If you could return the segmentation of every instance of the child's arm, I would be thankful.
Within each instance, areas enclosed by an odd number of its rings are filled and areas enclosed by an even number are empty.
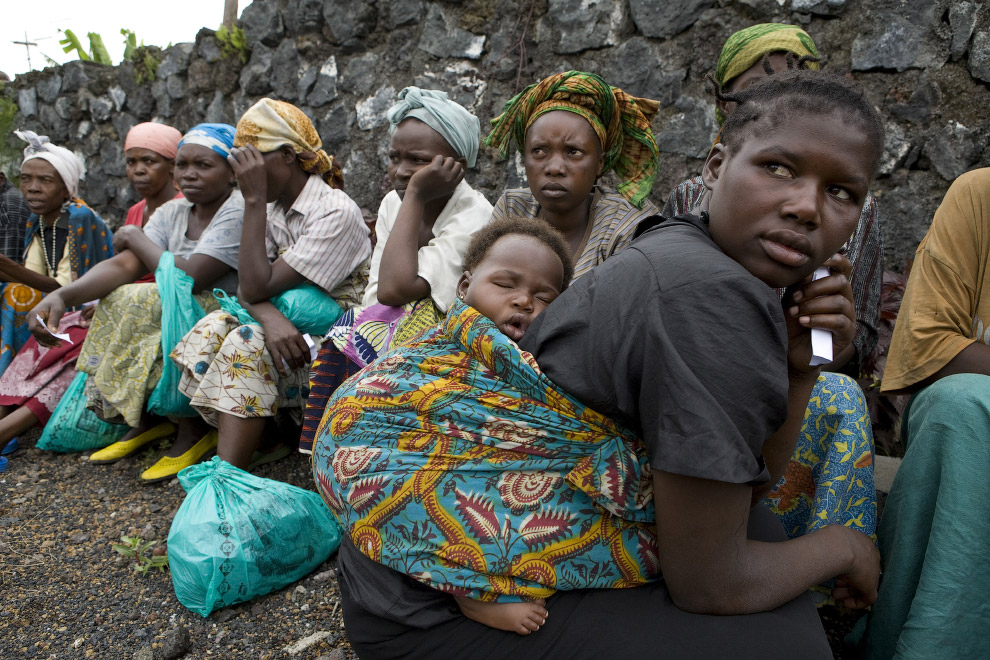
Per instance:
[[[397,306],[430,296],[430,284],[418,274],[418,249],[419,237],[424,228],[424,221],[428,203],[449,197],[463,178],[464,166],[462,162],[453,158],[437,155],[429,165],[419,170],[410,178],[394,225],[383,252],[378,280],[378,301],[383,304]]]

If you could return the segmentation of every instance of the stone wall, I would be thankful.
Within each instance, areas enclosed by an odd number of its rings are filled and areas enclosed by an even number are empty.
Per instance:
[[[702,79],[713,66],[725,37],[754,22],[794,22],[807,28],[826,57],[826,68],[860,79],[887,120],[887,146],[874,192],[879,199],[884,225],[887,267],[900,271],[923,235],[948,184],[965,170],[990,165],[986,139],[990,125],[990,17],[982,2],[935,0],[344,0],[255,0],[239,18],[250,47],[243,63],[236,53],[225,57],[214,32],[201,29],[194,43],[180,43],[158,54],[160,63],[152,80],[141,82],[133,63],[110,68],[81,61],[20,76],[3,91],[20,106],[15,125],[42,132],[82,154],[90,171],[82,191],[87,201],[116,226],[135,197],[125,178],[122,139],[132,124],[155,118],[183,130],[200,121],[234,121],[257,98],[268,95],[295,103],[313,118],[329,151],[343,160],[347,191],[366,209],[375,210],[388,186],[384,179],[387,138],[385,111],[406,84],[445,89],[487,123],[513,93],[540,77],[570,68],[594,71],[633,94],[661,99],[664,109],[653,125],[664,155],[653,197],[660,204],[675,183],[698,172],[716,129],[712,103]],[[502,162],[485,152],[469,179],[494,201],[503,187],[523,185],[519,159]]]

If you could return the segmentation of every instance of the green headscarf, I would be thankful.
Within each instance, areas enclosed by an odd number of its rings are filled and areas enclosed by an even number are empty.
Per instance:
[[[788,24],[765,23],[751,26],[735,33],[728,38],[723,47],[716,66],[715,79],[723,87],[730,81],[744,72],[760,60],[765,54],[775,52],[788,52],[800,56],[818,56],[818,49],[809,34],[797,26]],[[719,125],[723,124],[726,118],[720,109],[716,108],[716,115]],[[811,62],[808,66],[813,69],[818,69],[817,63]]]

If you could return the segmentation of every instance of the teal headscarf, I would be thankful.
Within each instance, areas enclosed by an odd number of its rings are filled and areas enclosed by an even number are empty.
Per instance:
[[[468,167],[473,167],[476,163],[480,142],[480,120],[459,104],[449,99],[446,92],[438,90],[426,90],[413,86],[402,89],[398,96],[399,101],[386,112],[391,134],[399,123],[405,119],[412,117],[425,123],[440,134],[457,154],[466,160]]]

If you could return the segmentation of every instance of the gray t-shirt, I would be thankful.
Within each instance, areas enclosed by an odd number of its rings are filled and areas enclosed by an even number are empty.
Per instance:
[[[780,300],[772,289],[723,253],[712,241],[702,220],[686,215],[648,230],[622,251],[573,284],[536,319],[519,343],[555,383],[593,409],[623,423],[642,437],[653,469],[731,483],[765,482],[769,477],[762,459],[762,444],[785,420],[788,388],[786,352],[787,336]]]
[[[211,288],[220,288],[229,293],[236,294],[238,284],[237,271],[244,209],[243,196],[235,189],[217,212],[198,240],[191,240],[186,235],[192,203],[184,198],[171,200],[157,209],[144,228],[145,235],[157,245],[179,257],[188,258],[195,254],[202,254],[216,259],[230,266],[234,270],[220,277]]]

